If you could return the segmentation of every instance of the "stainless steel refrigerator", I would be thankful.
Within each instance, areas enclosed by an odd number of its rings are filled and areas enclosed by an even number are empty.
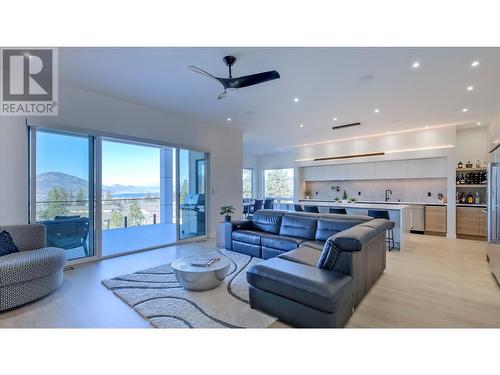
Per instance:
[[[488,172],[487,176],[488,180],[487,201],[488,207],[488,241],[487,254],[490,265],[491,272],[495,275],[497,281],[500,281],[500,163],[492,163],[494,162],[488,164]]]

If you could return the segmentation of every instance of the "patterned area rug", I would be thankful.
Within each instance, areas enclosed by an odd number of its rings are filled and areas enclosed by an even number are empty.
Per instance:
[[[214,289],[206,291],[190,291],[183,289],[177,281],[170,265],[164,265],[101,281],[104,285],[156,327],[161,328],[264,328],[270,326],[277,319],[256,310],[251,309],[248,300],[248,285],[246,281],[246,268],[263,260],[226,250],[218,251],[230,259],[232,263],[227,276],[220,286]]]

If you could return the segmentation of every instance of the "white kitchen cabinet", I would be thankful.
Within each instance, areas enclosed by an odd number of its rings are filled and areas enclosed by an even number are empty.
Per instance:
[[[428,158],[422,159],[408,160],[408,178],[431,178],[446,177],[446,162],[445,158]]]
[[[375,175],[377,179],[390,179],[407,178],[407,160],[394,161],[375,162]]]
[[[331,165],[327,166],[324,166],[324,174],[323,176],[325,181],[331,181],[344,180],[349,179],[349,174],[348,165]]]
[[[304,167],[303,170],[303,177],[304,181],[323,181],[324,179],[324,167],[317,166],[319,167]]]
[[[348,165],[348,179],[353,180],[358,180],[375,179],[375,163],[357,163]]]

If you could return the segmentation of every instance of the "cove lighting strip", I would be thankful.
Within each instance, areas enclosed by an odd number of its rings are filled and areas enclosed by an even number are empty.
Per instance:
[[[318,161],[324,161],[333,160],[354,158],[367,157],[381,156],[385,156],[385,154],[398,153],[406,152],[423,151],[433,150],[440,149],[454,148],[454,145],[443,145],[439,146],[416,148],[404,149],[384,151],[385,152],[377,152],[361,154],[357,154],[340,156],[325,157],[302,159],[296,159],[295,162]]]

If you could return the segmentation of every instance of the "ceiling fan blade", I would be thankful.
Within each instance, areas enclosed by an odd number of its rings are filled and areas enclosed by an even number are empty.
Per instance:
[[[278,72],[273,70],[273,71],[264,72],[245,76],[233,78],[225,79],[219,79],[224,86],[228,88],[240,88],[254,85],[281,78]]]
[[[218,82],[223,84],[220,78],[216,77],[204,70],[195,66],[191,65],[187,67],[195,73],[201,74],[208,77],[218,81]]]

